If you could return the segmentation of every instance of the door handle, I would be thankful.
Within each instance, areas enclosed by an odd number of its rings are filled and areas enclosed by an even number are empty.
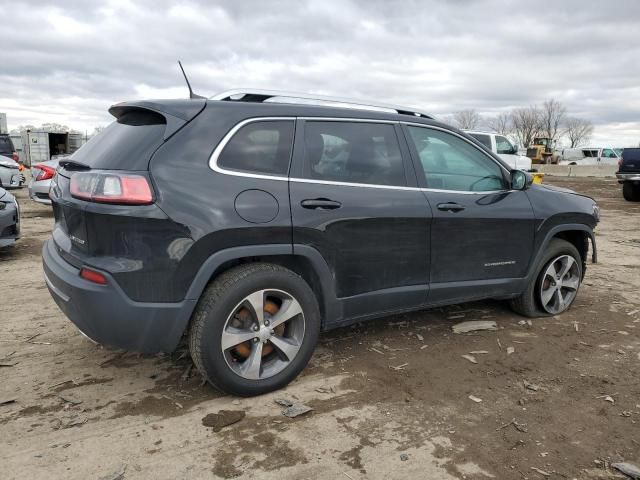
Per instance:
[[[300,204],[303,208],[310,209],[322,209],[331,210],[339,208],[343,205],[339,202],[324,198],[318,198],[316,199],[306,199],[301,201]]]
[[[445,203],[441,203],[437,205],[438,210],[444,211],[457,212],[461,211],[465,209],[465,207],[457,203],[449,202]]]

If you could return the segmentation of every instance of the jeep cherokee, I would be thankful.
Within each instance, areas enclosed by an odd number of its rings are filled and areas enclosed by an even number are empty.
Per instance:
[[[58,306],[85,335],[100,343],[143,352],[172,351],[186,334],[196,368],[217,388],[236,395],[256,395],[282,387],[298,375],[311,356],[321,331],[395,313],[488,298],[509,300],[515,312],[531,317],[562,314],[573,303],[584,275],[591,241],[591,261],[597,261],[593,231],[599,215],[594,199],[563,189],[531,184],[531,176],[508,166],[469,135],[412,109],[338,99],[260,91],[235,91],[207,99],[128,102],[110,107],[114,122],[60,165],[50,187],[56,225],[42,252],[46,283]]]

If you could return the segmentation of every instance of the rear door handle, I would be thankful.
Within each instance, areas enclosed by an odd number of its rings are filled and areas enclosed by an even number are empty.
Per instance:
[[[316,199],[306,199],[301,201],[300,204],[303,208],[310,209],[324,209],[331,210],[339,208],[343,205],[339,202],[324,198],[318,198]]]
[[[438,210],[444,211],[457,212],[461,211],[465,209],[465,207],[457,203],[449,202],[445,203],[441,203],[437,205]]]

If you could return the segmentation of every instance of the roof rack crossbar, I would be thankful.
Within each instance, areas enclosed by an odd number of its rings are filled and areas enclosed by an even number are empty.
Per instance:
[[[274,98],[290,99],[295,100],[304,100],[304,102],[281,102],[284,103],[294,103],[313,104],[314,101],[327,106],[346,106],[359,109],[383,111],[431,119],[434,118],[430,115],[412,108],[354,99],[326,96],[306,93],[266,90],[232,89],[210,97],[211,100],[228,101],[253,102],[261,103]]]

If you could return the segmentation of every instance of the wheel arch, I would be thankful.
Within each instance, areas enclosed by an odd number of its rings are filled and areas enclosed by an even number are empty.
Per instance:
[[[294,245],[293,250],[290,244],[268,245],[244,246],[222,250],[211,255],[202,265],[188,290],[186,298],[194,301],[186,318],[190,319],[197,301],[208,284],[222,273],[238,265],[249,263],[262,262],[277,264],[295,272],[305,280],[317,296],[323,328],[329,319],[342,318],[341,307],[336,298],[333,277],[325,260],[317,250],[311,247],[303,245]]]
[[[545,236],[536,255],[535,261],[531,263],[528,276],[533,275],[545,250],[553,239],[558,238],[567,241],[576,247],[581,256],[583,266],[588,262],[589,242],[591,242],[591,259],[592,263],[597,263],[597,250],[594,232],[590,226],[583,224],[565,224],[555,226],[548,231]],[[583,277],[585,272],[583,267]]]

